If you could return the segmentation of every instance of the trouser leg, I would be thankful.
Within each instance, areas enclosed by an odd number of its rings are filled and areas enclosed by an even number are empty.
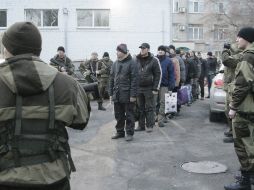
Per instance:
[[[201,98],[204,98],[204,78],[200,78],[199,80],[199,84],[201,93]]]
[[[138,105],[140,114],[139,119],[139,120],[138,124],[140,128],[145,128],[145,95],[144,93],[140,93],[138,96]]]
[[[124,127],[125,129],[125,104],[124,104],[117,102],[118,103],[114,103],[114,108],[115,118],[117,122],[116,126],[115,126],[117,133],[121,134],[125,134]]]
[[[165,115],[165,95],[168,91],[168,88],[166,87],[161,87],[159,91],[159,99],[160,105],[158,118],[158,122],[160,122],[164,119]]]
[[[234,143],[235,151],[239,160],[241,166],[241,170],[247,172],[253,172],[254,174],[254,145],[253,138],[254,124],[250,121],[247,120],[243,118],[237,114],[233,121],[233,131]]]
[[[153,108],[154,106],[154,99],[152,91],[148,91],[144,94],[145,98],[145,112],[146,124],[147,128],[152,128],[155,124],[155,120]]]
[[[126,125],[125,129],[127,134],[130,135],[134,135],[135,120],[134,115],[134,108],[135,104],[133,103],[126,103],[125,106],[125,110],[124,108],[126,115]]]

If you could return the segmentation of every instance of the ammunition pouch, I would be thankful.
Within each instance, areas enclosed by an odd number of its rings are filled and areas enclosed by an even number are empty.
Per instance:
[[[0,172],[4,170],[14,168],[39,164],[56,161],[57,159],[61,159],[63,163],[65,172],[67,177],[69,177],[71,172],[76,170],[70,154],[70,147],[68,143],[68,134],[65,127],[64,123],[55,121],[55,112],[54,93],[53,84],[49,88],[49,119],[26,119],[22,118],[22,97],[17,95],[16,96],[16,114],[15,121],[10,121],[2,126],[0,128]]]

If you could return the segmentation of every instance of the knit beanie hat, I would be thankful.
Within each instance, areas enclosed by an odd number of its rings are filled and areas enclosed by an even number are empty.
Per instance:
[[[242,28],[239,32],[237,36],[242,38],[251,43],[253,43],[254,41],[254,28],[250,27],[244,27],[246,28]]]
[[[105,57],[109,57],[109,53],[108,52],[104,52],[103,57],[104,58]]]
[[[28,53],[32,53],[35,55],[39,56],[41,52],[42,39],[40,33],[38,29],[35,25],[30,22],[16,22],[16,23],[10,26],[4,33],[2,40],[2,42],[4,46],[11,54],[16,55]]]
[[[208,52],[207,54],[208,56],[212,56],[213,55],[212,52]]]
[[[163,45],[162,45],[158,47],[158,51],[161,50],[165,52],[166,52],[166,47]]]
[[[116,49],[116,50],[121,52],[125,54],[127,54],[128,51],[127,46],[126,44],[119,44]]]
[[[176,50],[174,45],[169,45],[169,49],[171,49]]]
[[[57,50],[57,51],[61,51],[65,52],[65,50],[63,46],[59,46]]]

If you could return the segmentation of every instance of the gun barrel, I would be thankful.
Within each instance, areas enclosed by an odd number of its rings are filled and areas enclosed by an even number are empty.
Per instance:
[[[93,82],[93,83],[84,84],[82,85],[84,90],[87,92],[92,92],[96,91],[96,90],[98,87],[98,83],[97,82]]]

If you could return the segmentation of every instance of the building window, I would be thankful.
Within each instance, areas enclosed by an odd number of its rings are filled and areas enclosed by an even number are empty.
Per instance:
[[[189,3],[189,12],[192,13],[200,13],[204,12],[204,1],[202,0],[190,0]]]
[[[175,40],[175,41],[179,39],[178,35],[179,33],[179,24],[177,23],[173,23],[173,30],[172,37],[173,35],[173,40]]]
[[[7,11],[5,10],[0,10],[0,27],[7,27]]]
[[[82,9],[78,9],[77,12],[77,26],[79,27],[96,28],[102,28],[109,27],[109,20],[110,10],[100,10]]]
[[[191,40],[199,40],[203,39],[203,25],[189,25],[188,28],[188,39]]]
[[[219,13],[223,14],[224,12],[224,4],[223,3],[219,3],[218,6],[218,13]]]
[[[221,39],[222,41],[227,39],[228,29],[228,28],[224,26],[220,26],[216,25],[214,27],[214,40],[220,41]]]
[[[58,25],[58,10],[56,9],[42,9],[44,10],[36,9],[26,9],[25,12],[25,17],[27,21],[33,22],[36,26],[41,27],[57,27]]]
[[[179,11],[179,0],[174,0],[173,3],[173,11],[174,13],[178,13]]]

